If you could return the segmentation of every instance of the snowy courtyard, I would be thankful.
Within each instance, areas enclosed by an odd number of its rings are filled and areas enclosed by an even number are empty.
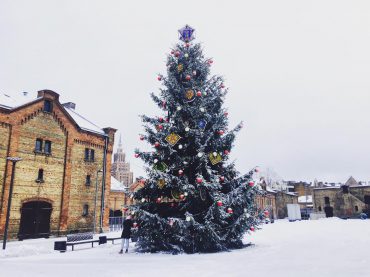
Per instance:
[[[234,251],[214,254],[175,255],[161,254],[135,254],[132,247],[128,254],[118,255],[120,247],[118,243],[97,246],[92,249],[87,246],[76,246],[76,250],[63,253],[53,251],[53,243],[55,239],[40,239],[8,243],[7,250],[1,252],[0,257],[1,276],[91,276],[215,276],[303,276],[369,276],[370,257],[368,253],[370,246],[370,220],[343,220],[334,218],[311,221],[289,222],[285,220],[280,220],[268,225],[263,225],[262,229],[245,237],[245,242],[251,242],[253,246]],[[108,234],[113,237],[118,234]]]

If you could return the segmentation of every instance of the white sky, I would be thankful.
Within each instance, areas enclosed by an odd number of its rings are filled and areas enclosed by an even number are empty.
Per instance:
[[[370,181],[370,12],[370,1],[313,0],[215,1],[58,1],[32,1],[0,0],[0,92],[15,95],[27,90],[35,96],[38,90],[51,89],[60,94],[62,102],[72,101],[77,104],[77,111],[103,127],[109,126],[117,128],[122,133],[124,146],[136,176],[142,174],[141,162],[133,157],[134,147],[146,148],[137,136],[142,130],[138,114],[145,113],[152,115],[160,114],[149,96],[150,91],[158,92],[157,73],[165,73],[165,54],[177,41],[177,30],[187,23],[196,28],[198,41],[203,43],[206,56],[214,58],[212,73],[225,75],[230,92],[227,99],[232,127],[243,119],[246,125],[239,135],[232,156],[236,159],[239,171],[245,172],[255,165],[271,167],[286,180],[303,180],[344,181],[352,174],[356,179]]]

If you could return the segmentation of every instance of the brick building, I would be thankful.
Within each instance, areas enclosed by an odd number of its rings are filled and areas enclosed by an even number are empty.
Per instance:
[[[114,139],[115,129],[111,128],[101,129],[80,115],[75,110],[75,104],[71,103],[61,104],[57,93],[49,90],[43,90],[38,92],[37,98],[32,100],[25,98],[22,103],[13,101],[6,95],[1,95],[0,102],[0,236],[4,233],[12,168],[11,162],[7,162],[7,158],[16,156],[23,159],[16,166],[13,194],[10,213],[9,235],[14,238],[45,237],[56,234],[63,234],[74,231],[92,230],[95,217],[95,225],[99,227],[101,221],[104,228],[108,226],[108,218],[109,214],[108,201],[110,190],[111,161]],[[104,198],[104,209],[100,209],[102,200]],[[103,218],[100,220],[101,210],[103,210]]]

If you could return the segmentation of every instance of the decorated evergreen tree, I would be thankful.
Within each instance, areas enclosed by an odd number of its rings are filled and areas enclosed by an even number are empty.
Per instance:
[[[254,198],[258,190],[254,185],[252,178],[257,169],[251,170],[248,174],[240,176],[232,163],[227,163],[236,133],[242,128],[242,124],[228,131],[228,111],[222,107],[227,90],[222,77],[216,76],[209,77],[212,59],[207,59],[203,56],[200,44],[193,44],[194,30],[187,25],[179,31],[181,42],[175,46],[167,58],[167,77],[159,75],[158,79],[163,85],[159,96],[152,94],[152,98],[162,111],[161,116],[154,118],[142,115],[146,133],[140,136],[140,140],[145,140],[153,146],[153,152],[141,152],[138,148],[134,156],[144,160],[148,176],[143,187],[133,195],[137,204],[130,209],[136,220],[138,240],[137,245],[138,251],[147,252],[161,251],[194,253],[199,252],[214,252],[243,247],[242,237],[246,232],[253,231],[258,224],[261,217],[256,208]]]

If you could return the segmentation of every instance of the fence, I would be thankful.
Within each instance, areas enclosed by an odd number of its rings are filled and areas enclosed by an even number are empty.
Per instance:
[[[124,218],[122,217],[109,217],[109,227],[110,231],[117,231],[122,230],[122,225]]]

